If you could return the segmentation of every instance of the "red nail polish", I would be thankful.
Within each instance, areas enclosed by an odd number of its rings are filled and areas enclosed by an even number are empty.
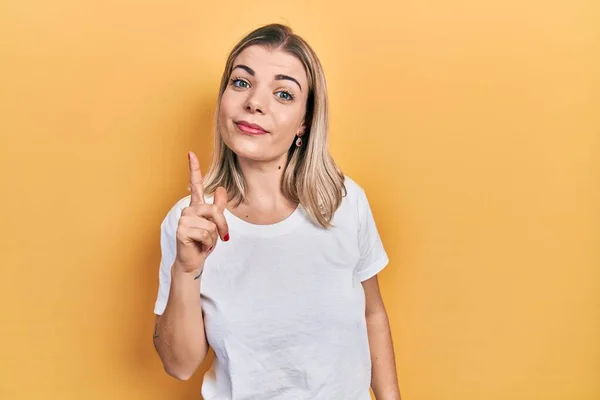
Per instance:
[[[229,239],[229,233],[227,233],[224,237],[224,241],[228,241]]]

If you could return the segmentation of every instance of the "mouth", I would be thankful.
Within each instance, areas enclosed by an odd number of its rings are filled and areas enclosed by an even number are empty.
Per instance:
[[[270,133],[259,125],[245,121],[234,121],[235,125],[239,128],[238,129],[244,133],[252,135],[260,135]]]

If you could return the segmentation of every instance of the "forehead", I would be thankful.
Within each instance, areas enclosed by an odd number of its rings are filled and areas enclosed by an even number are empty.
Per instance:
[[[240,64],[246,65],[255,71],[258,76],[264,76],[271,79],[278,74],[283,74],[291,76],[295,78],[306,87],[307,78],[305,70],[301,62],[293,55],[278,49],[272,50],[262,46],[254,45],[246,48],[234,59],[233,66]]]

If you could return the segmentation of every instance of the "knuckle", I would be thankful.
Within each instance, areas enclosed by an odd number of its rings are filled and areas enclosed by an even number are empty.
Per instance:
[[[178,228],[184,228],[188,226],[189,224],[189,216],[186,215],[181,217],[180,218],[178,222]]]
[[[210,232],[214,234],[216,234],[218,229],[217,230],[217,225],[215,223],[211,222],[210,221],[209,228]]]
[[[193,211],[194,215],[200,215],[203,213],[205,204],[195,204],[193,207]]]

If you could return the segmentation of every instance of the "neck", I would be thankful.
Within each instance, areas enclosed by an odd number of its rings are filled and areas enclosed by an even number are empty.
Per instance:
[[[246,194],[246,204],[255,207],[266,209],[288,204],[289,200],[285,198],[281,190],[281,182],[287,158],[287,154],[278,159],[269,161],[257,161],[241,158],[237,159],[247,185]]]

